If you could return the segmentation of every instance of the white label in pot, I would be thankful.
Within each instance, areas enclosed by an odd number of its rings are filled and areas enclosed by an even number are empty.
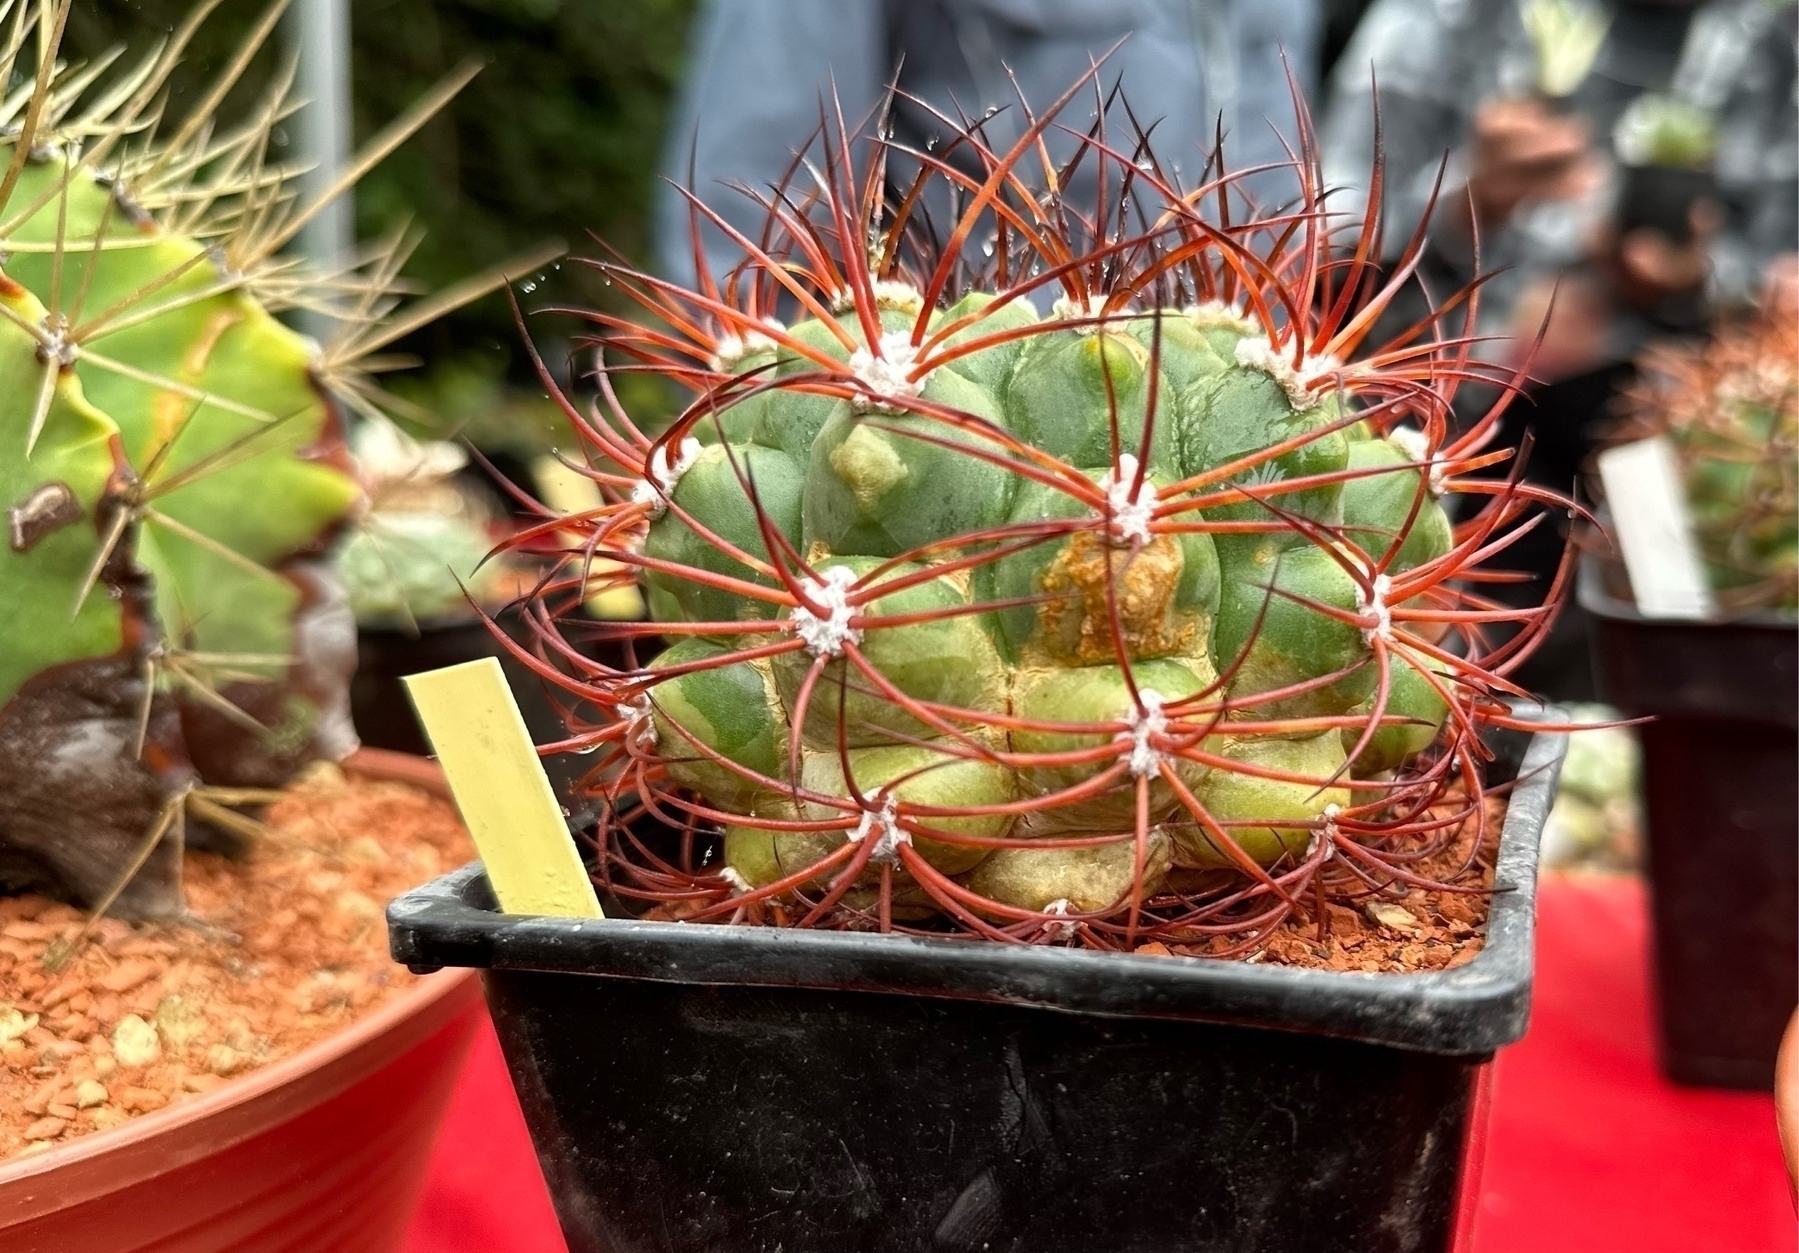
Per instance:
[[[1664,437],[1655,437],[1608,449],[1596,459],[1613,525],[1639,611],[1647,617],[1697,619],[1711,617],[1716,608],[1700,556],[1673,448]]]

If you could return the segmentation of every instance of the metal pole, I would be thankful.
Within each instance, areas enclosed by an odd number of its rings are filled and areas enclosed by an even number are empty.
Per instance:
[[[306,202],[329,184],[348,162],[353,144],[350,75],[350,0],[296,0],[284,19],[288,41],[298,54],[297,94],[307,103],[293,118],[299,161],[312,167],[300,181],[301,200]],[[354,246],[353,197],[346,191],[304,228],[297,241],[298,251],[316,267],[326,270],[348,261]],[[332,320],[303,311],[302,328],[320,340],[329,334]]]

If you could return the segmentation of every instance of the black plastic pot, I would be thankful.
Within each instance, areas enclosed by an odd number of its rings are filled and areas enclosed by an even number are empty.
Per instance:
[[[916,1253],[926,1250],[1141,1253],[1240,1250],[1262,1253],[1442,1253],[1468,1228],[1481,1150],[1485,1063],[1524,1031],[1530,1000],[1537,844],[1564,748],[1561,736],[1529,736],[1501,842],[1487,946],[1460,969],[1409,975],[1342,974],[1237,963],[889,936],[617,920],[583,921],[499,916],[477,865],[404,895],[389,907],[392,953],[415,968],[477,966],[571,1251],[589,1253]]]
[[[1627,165],[1622,168],[1617,211],[1618,227],[1621,234],[1640,228],[1652,228],[1678,244],[1689,242],[1693,237],[1692,210],[1701,200],[1717,196],[1715,180],[1709,171],[1646,165]]]
[[[1653,716],[1641,729],[1661,1059],[1666,1074],[1681,1083],[1770,1090],[1781,1032],[1799,1000],[1799,954],[1794,943],[1799,887],[1799,622],[1771,615],[1717,623],[1652,620],[1605,592],[1601,563],[1590,557],[1582,567],[1579,595],[1591,625],[1594,665],[1600,697],[1632,717]]]
[[[483,621],[460,618],[420,623],[417,633],[395,628],[360,627],[358,631],[358,666],[351,685],[352,719],[364,746],[424,756],[431,754],[402,682],[405,676],[492,656],[499,660],[534,741],[542,745],[565,738],[566,726],[547,683],[503,647]],[[567,801],[589,761],[579,756],[562,755],[545,758],[545,766],[559,795]],[[533,641],[515,613],[506,612],[497,619],[513,640],[529,647]],[[611,665],[623,664],[621,652],[602,642],[593,646],[590,654]]]
[[[352,715],[360,740],[368,747],[427,756],[431,751],[405,693],[402,679],[409,675],[500,654],[500,647],[485,624],[478,620],[454,619],[421,623],[416,633],[397,628],[361,626],[358,630],[358,666],[352,682]]]

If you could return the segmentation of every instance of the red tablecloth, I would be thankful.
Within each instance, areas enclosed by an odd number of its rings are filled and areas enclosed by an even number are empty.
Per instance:
[[[1501,1054],[1494,1086],[1490,1140],[1474,1253],[1790,1253],[1799,1248],[1776,1138],[1770,1097],[1677,1088],[1659,1077],[1652,1057],[1644,896],[1636,880],[1556,876],[1541,892],[1538,974],[1531,1030],[1524,1041]],[[491,1031],[479,1041],[446,1125],[423,1203],[404,1253],[561,1253],[564,1247]]]

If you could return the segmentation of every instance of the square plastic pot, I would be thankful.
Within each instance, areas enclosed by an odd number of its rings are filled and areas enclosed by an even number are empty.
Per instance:
[[[618,920],[583,921],[499,915],[477,865],[404,895],[389,908],[392,952],[414,968],[477,967],[570,1249],[580,1253],[916,1253],[920,1250],[1145,1253],[1228,1250],[1268,1253],[1444,1253],[1467,1236],[1481,1154],[1484,1080],[1493,1051],[1523,1034],[1530,1002],[1537,847],[1565,744],[1562,736],[1538,735],[1512,743],[1517,781],[1502,834],[1486,947],[1458,969],[1416,974],[1345,974],[1240,963],[876,935]]]
[[[1799,1000],[1799,955],[1793,935],[1799,912],[1799,789],[1794,780],[1799,756],[1799,622],[1771,614],[1718,623],[1650,619],[1605,592],[1602,565],[1591,557],[1582,568],[1579,595],[1588,617],[1599,696],[1631,717],[1653,716],[1641,729],[1660,1059],[1670,1079],[1695,1085],[1770,1090],[1781,1033]]]
[[[1689,243],[1693,235],[1691,216],[1694,207],[1700,200],[1717,195],[1715,179],[1709,171],[1646,165],[1625,165],[1622,170],[1618,202],[1619,230],[1621,234],[1644,227],[1659,231],[1673,244]]]

